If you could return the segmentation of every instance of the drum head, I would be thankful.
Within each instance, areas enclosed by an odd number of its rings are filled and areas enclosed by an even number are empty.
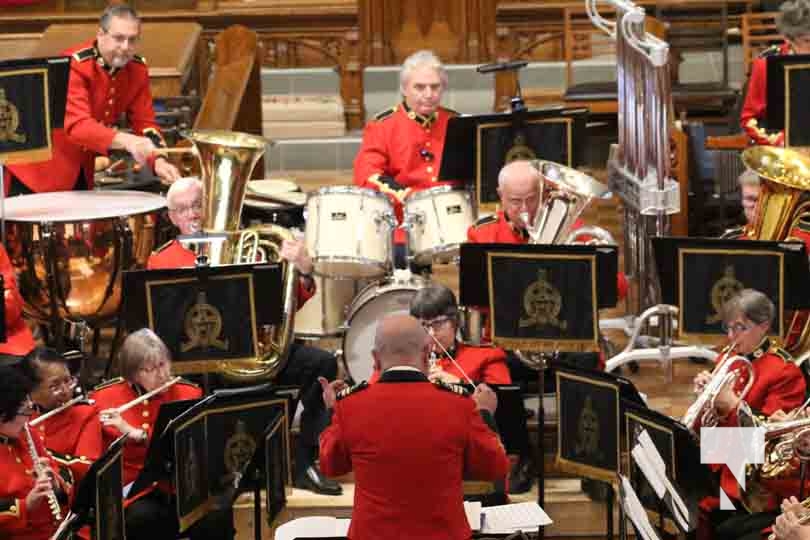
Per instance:
[[[379,320],[386,316],[396,314],[408,314],[411,299],[419,288],[424,287],[427,282],[416,278],[413,283],[392,284],[384,282],[373,284],[360,293],[351,306],[347,329],[343,342],[343,361],[347,374],[356,382],[370,379],[373,372],[373,361],[371,353]]]
[[[74,222],[141,214],[155,211],[166,206],[165,198],[157,194],[135,191],[117,190],[119,191],[71,191],[33,194],[10,197],[5,200],[5,220],[13,222]]]

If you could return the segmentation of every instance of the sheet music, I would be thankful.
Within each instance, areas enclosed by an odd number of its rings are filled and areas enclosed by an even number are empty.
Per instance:
[[[662,457],[646,430],[642,430],[638,438],[639,445],[635,448],[640,447],[647,463],[647,471],[640,461],[635,459],[643,473],[655,490],[659,498],[665,499],[665,494],[670,494],[670,510],[684,532],[689,530],[690,513],[680,494],[672,483],[666,473],[666,466]],[[636,449],[632,453],[636,459]],[[650,476],[656,476],[655,482]]]
[[[655,530],[651,524],[649,518],[640,501],[628,478],[622,475],[619,475],[621,481],[620,484],[621,502],[626,514],[631,520],[637,531],[643,540],[660,540]]]
[[[553,522],[543,509],[535,502],[524,502],[483,508],[481,511],[482,519],[481,533],[509,533],[521,530],[528,530],[552,524]]]
[[[275,532],[274,540],[293,540],[297,538],[345,537],[347,536],[350,522],[350,519],[340,519],[330,516],[311,516],[295,519],[287,522],[278,527]]]
[[[481,514],[482,506],[481,502],[475,501],[464,501],[464,509],[470,528],[474,531],[478,531],[481,529],[482,513]]]

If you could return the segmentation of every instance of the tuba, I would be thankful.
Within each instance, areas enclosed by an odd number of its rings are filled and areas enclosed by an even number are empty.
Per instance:
[[[575,228],[575,224],[586,207],[596,198],[606,198],[611,195],[608,187],[589,176],[581,172],[554,162],[535,159],[532,163],[539,173],[540,181],[539,191],[541,200],[533,221],[529,224],[528,213],[524,213],[522,217],[527,224],[530,244],[590,243],[598,242],[615,244],[615,239],[605,230],[597,227]],[[592,239],[585,242],[577,240],[586,235]]]
[[[810,211],[810,157],[793,149],[765,146],[755,146],[745,150],[741,156],[745,166],[760,176],[762,180],[759,199],[757,203],[754,222],[745,228],[744,237],[756,240],[781,241],[788,239],[789,234],[798,224],[802,216]],[[788,333],[785,337],[785,348],[799,360],[810,352],[810,319],[805,312],[797,311],[793,316]]]
[[[221,373],[228,381],[251,384],[273,378],[286,364],[293,332],[297,300],[296,296],[298,274],[294,267],[280,258],[281,242],[294,239],[292,232],[277,225],[262,225],[240,230],[240,221],[245,192],[254,167],[270,142],[261,137],[244,133],[214,130],[194,130],[183,134],[192,143],[200,160],[204,199],[203,235],[200,242],[183,242],[212,265],[271,262],[279,262],[282,270],[282,299],[283,305],[282,322],[278,325],[267,325],[257,329],[259,357],[247,360],[221,362]]]

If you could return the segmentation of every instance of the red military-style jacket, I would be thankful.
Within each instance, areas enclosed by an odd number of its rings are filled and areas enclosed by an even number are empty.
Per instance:
[[[0,244],[0,268],[4,281],[4,295],[6,334],[7,341],[0,344],[0,354],[6,354],[18,356],[23,356],[29,353],[35,346],[34,338],[23,317],[23,307],[24,303],[19,291],[13,266],[4,247]]]
[[[412,110],[403,102],[378,114],[366,124],[361,147],[354,161],[354,185],[377,190],[388,194],[400,224],[403,217],[403,203],[408,194],[449,183],[437,181],[440,169],[448,122],[457,112],[441,107],[430,117],[425,117]],[[381,175],[391,177],[403,188],[399,190],[393,189],[380,180]],[[405,240],[404,231],[397,229],[394,241],[402,244]]]
[[[63,128],[53,130],[52,158],[47,161],[7,166],[11,173],[30,189],[35,192],[63,191],[72,189],[82,168],[89,187],[92,188],[95,156],[107,155],[116,132],[113,126],[122,114],[126,115],[132,130],[137,134],[147,136],[158,146],[165,146],[155,119],[149,82],[148,69],[143,58],[136,56],[122,68],[114,68],[106,64],[95,46],[95,42],[91,40],[62,52],[71,57],[67,101]]]
[[[766,117],[767,103],[767,77],[766,56],[793,54],[792,48],[788,43],[784,43],[780,46],[768,49],[752,62],[751,71],[744,102],[740,117],[741,126],[755,144],[761,145],[784,146],[784,132],[768,132],[764,127],[764,121]]]
[[[36,435],[58,463],[69,468],[72,473],[76,484],[83,478],[92,463],[102,452],[104,448],[100,424],[98,420],[96,407],[88,401],[77,403],[40,423],[32,428],[32,434]],[[35,414],[32,420],[47,412],[43,411]]]
[[[344,393],[334,408],[331,423],[320,436],[320,467],[327,476],[338,476],[354,470],[355,484],[354,504],[348,537],[354,540],[379,539],[461,540],[470,538],[471,533],[463,508],[463,477],[493,481],[504,477],[509,470],[509,462],[497,435],[483,421],[473,400],[456,392],[457,387],[430,383],[422,372],[394,368],[385,371],[376,385],[361,384]]]
[[[158,269],[169,269],[187,267],[193,267],[196,263],[196,256],[192,251],[184,247],[175,239],[165,244],[153,252],[149,257],[147,263],[147,269],[153,270]],[[316,293],[316,283],[314,279],[309,279],[301,278],[298,283],[297,290],[297,303],[299,309]]]
[[[501,210],[495,215],[489,216],[479,219],[478,222],[468,229],[467,237],[469,242],[476,243],[491,243],[524,244],[528,242],[528,237],[525,232],[513,226]],[[617,275],[617,292],[619,299],[625,298],[628,290],[628,284],[626,276],[620,271]],[[578,221],[574,224],[574,228],[582,227],[582,223]]]
[[[448,357],[444,356],[437,358],[436,363],[443,371],[459,378],[462,383],[467,383],[464,373],[475,382],[481,382],[491,384],[512,384],[511,376],[506,361],[506,354],[503,349],[490,346],[472,346],[456,343],[455,349],[448,351],[464,372],[463,374]],[[379,372],[375,370],[368,383],[378,382],[380,376]]]
[[[127,485],[134,481],[144,464],[149,442],[153,434],[154,425],[161,404],[173,401],[202,398],[202,390],[191,382],[179,381],[160,394],[133,407],[122,413],[122,418],[132,426],[146,431],[148,438],[144,443],[126,440],[123,452],[123,484]],[[117,378],[100,385],[92,392],[91,397],[96,402],[96,409],[100,412],[106,409],[120,407],[146,393],[142,388],[121,378]],[[107,448],[112,442],[122,435],[116,428],[102,425],[103,448]]]
[[[55,532],[57,527],[47,501],[43,501],[32,511],[28,509],[25,500],[34,485],[33,462],[24,433],[17,438],[10,438],[0,434],[0,469],[2,473],[0,484],[0,538],[11,540],[48,540]],[[59,475],[57,463],[51,457],[50,466],[60,486],[57,494],[60,504],[62,517],[66,516],[69,505],[69,498],[72,492],[72,486]],[[37,455],[42,458],[50,458],[40,439],[33,437]]]
[[[787,352],[771,343],[766,337],[754,351],[746,356],[753,364],[754,382],[745,400],[752,410],[767,417],[779,410],[789,412],[802,404],[805,397],[806,383],[803,375],[791,356]],[[782,499],[791,495],[798,495],[798,478],[763,483],[774,494],[769,508],[774,509]],[[720,486],[732,500],[740,500],[740,492],[738,483],[729,469],[724,465],[714,467],[720,470]],[[722,427],[734,427],[739,425],[738,413],[734,411],[718,425]],[[701,501],[701,506],[708,511],[720,505],[716,497],[709,497]],[[725,349],[718,357],[717,364],[719,365],[728,358],[729,351]],[[741,377],[735,388],[739,393],[745,385],[748,377]]]

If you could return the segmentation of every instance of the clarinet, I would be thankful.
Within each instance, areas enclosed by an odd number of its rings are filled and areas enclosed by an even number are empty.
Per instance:
[[[26,422],[24,429],[30,454],[33,464],[33,470],[38,478],[48,475],[48,472],[41,466],[32,435],[28,424]],[[60,523],[62,519],[60,506],[52,487],[46,494],[48,505],[56,523]]]

